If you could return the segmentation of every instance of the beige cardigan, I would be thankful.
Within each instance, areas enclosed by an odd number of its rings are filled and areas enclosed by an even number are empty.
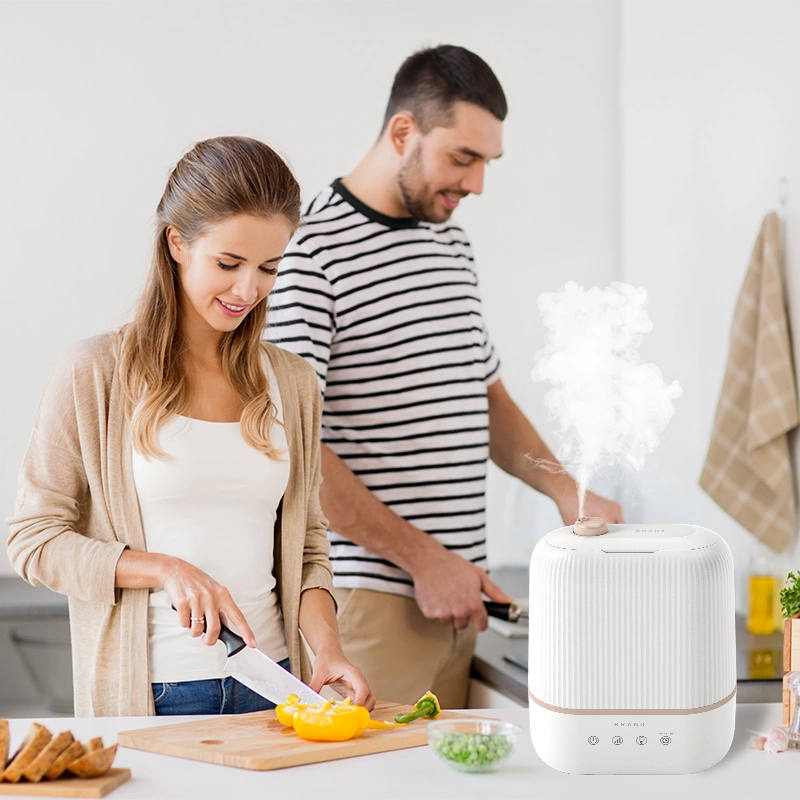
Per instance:
[[[114,334],[105,334],[76,344],[57,368],[44,393],[21,471],[14,515],[9,518],[8,552],[12,565],[26,581],[69,595],[76,716],[153,715],[154,709],[148,671],[148,589],[114,589],[116,561],[126,548],[143,552],[146,548],[131,466],[131,434],[115,369]],[[279,384],[290,455],[290,480],[278,510],[275,534],[274,567],[292,672],[308,681],[311,666],[300,640],[298,624],[300,593],[308,588],[321,587],[332,593],[332,572],[328,556],[327,523],[319,506],[318,490],[321,479],[319,438],[321,402],[317,379],[311,367],[301,358],[270,344],[264,344],[265,357],[272,363]]]

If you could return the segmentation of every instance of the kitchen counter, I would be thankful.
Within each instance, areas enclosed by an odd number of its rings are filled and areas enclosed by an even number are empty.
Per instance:
[[[506,660],[503,656],[519,657],[526,660],[528,653],[528,638],[506,638],[489,629],[478,635],[471,671],[471,677],[484,682],[491,688],[496,690],[527,707],[528,703],[527,688],[527,670]]]
[[[780,723],[780,704],[747,704],[738,706],[735,740],[727,756],[716,766],[698,774],[674,776],[571,776],[553,770],[542,763],[531,746],[527,709],[490,709],[464,713],[499,718],[518,724],[524,730],[509,761],[494,773],[475,775],[458,773],[437,759],[428,746],[266,772],[256,772],[120,748],[114,766],[130,768],[133,778],[108,795],[115,800],[172,800],[182,798],[218,800],[222,797],[249,798],[269,798],[366,800],[416,797],[459,800],[495,798],[592,798],[596,800],[624,797],[673,798],[679,796],[683,799],[786,797],[796,794],[800,772],[800,752],[791,751],[776,755],[746,749],[748,729],[763,730]],[[69,729],[83,741],[101,734],[110,745],[119,731],[187,721],[187,717],[157,718],[38,719],[54,731]],[[13,745],[23,737],[32,720],[10,720]]]
[[[737,701],[741,703],[759,703],[780,702],[782,697],[782,631],[765,636],[748,633],[742,617],[736,616]],[[509,662],[503,657],[520,658],[526,665],[528,652],[528,638],[507,638],[490,629],[479,634],[472,666],[471,676],[524,705],[528,706],[527,689],[527,669]],[[500,568],[491,571],[491,578],[506,592],[517,598],[526,598],[528,594],[528,570],[524,568]]]
[[[528,647],[528,638],[509,638],[502,636],[490,628],[478,635],[471,671],[471,677],[482,681],[491,687],[528,708],[527,686],[527,669],[508,662],[503,656],[520,657],[527,663]],[[507,567],[491,570],[490,578],[508,594],[516,598],[527,598],[529,590],[528,583],[528,569]]]
[[[47,619],[66,618],[68,614],[68,600],[66,596],[54,592],[43,586],[34,587],[18,577],[12,576],[0,576],[0,620],[11,619],[15,620],[32,618],[37,619]]]

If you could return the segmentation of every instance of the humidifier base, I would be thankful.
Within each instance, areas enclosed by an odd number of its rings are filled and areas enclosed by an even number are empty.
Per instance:
[[[652,714],[633,712],[627,709],[623,713],[603,712],[578,713],[547,708],[532,698],[530,704],[531,737],[537,754],[549,766],[565,773],[588,774],[684,774],[702,771],[716,764],[727,754],[733,739],[736,705],[734,692],[726,701],[707,711],[688,713],[680,711]]]

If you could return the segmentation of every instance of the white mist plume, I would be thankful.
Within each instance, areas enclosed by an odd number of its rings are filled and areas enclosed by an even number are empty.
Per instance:
[[[545,348],[537,353],[532,380],[550,382],[554,387],[545,394],[544,402],[556,424],[556,433],[561,443],[558,457],[567,468],[574,471],[579,490],[579,515],[583,516],[585,492],[592,477],[600,470],[620,466],[638,471],[642,469],[646,456],[658,446],[662,433],[675,411],[674,402],[683,392],[677,380],[667,385],[657,365],[643,363],[638,351],[644,335],[654,327],[645,309],[648,301],[646,291],[617,281],[604,289],[593,287],[587,290],[570,281],[558,291],[540,294],[537,301],[544,324],[548,331]]]

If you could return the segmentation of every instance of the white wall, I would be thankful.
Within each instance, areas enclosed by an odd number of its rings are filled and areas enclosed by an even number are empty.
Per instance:
[[[0,3],[0,152],[4,153],[0,191],[0,247],[5,303],[0,332],[0,419],[0,509],[13,509],[16,477],[42,389],[52,367],[69,343],[125,322],[142,283],[150,251],[152,215],[171,166],[194,141],[215,135],[242,134],[264,139],[290,158],[307,196],[352,167],[377,135],[392,76],[404,57],[421,46],[453,41],[475,50],[492,65],[505,87],[510,103],[503,159],[491,167],[484,197],[470,199],[458,213],[475,244],[489,323],[504,359],[504,381],[547,437],[541,401],[544,390],[528,380],[534,353],[544,342],[534,298],[542,291],[556,289],[567,279],[606,285],[618,265],[617,2],[341,2],[326,2],[110,2]],[[518,524],[507,528],[503,516],[511,480],[494,471],[489,479],[491,563],[527,563],[535,531],[542,534],[558,523],[551,506],[525,495],[517,511]],[[0,572],[9,570],[1,550]]]
[[[796,353],[800,353],[800,107],[798,100],[800,5],[791,1],[697,2],[623,2],[621,20],[622,243],[625,280],[648,288],[652,319],[670,336],[651,337],[645,346],[647,358],[660,365],[666,377],[679,379],[685,390],[663,442],[645,468],[640,506],[643,521],[690,521],[717,530],[731,544],[736,562],[739,609],[745,605],[745,574],[752,537],[713,503],[698,486],[725,366],[732,315],[763,215],[777,205],[778,180],[784,175],[790,182],[787,231],[787,272]],[[784,570],[800,566],[800,554],[796,536],[782,565]]]

